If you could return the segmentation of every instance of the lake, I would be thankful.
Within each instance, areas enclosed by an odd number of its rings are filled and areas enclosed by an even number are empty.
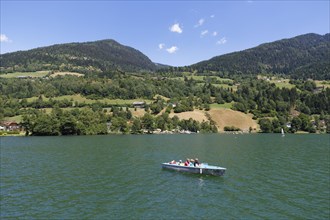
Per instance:
[[[181,135],[130,135],[47,137],[0,137],[1,163],[1,219],[11,218],[44,219],[199,219],[329,219],[330,211],[330,135],[303,134],[299,135],[262,134],[240,135],[216,134],[203,134]],[[188,158],[198,157],[200,161],[228,168],[223,177],[205,176],[161,169],[161,162]]]

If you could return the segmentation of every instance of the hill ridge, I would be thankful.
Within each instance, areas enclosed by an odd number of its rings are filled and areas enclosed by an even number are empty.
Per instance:
[[[289,75],[295,78],[311,78],[330,79],[330,34],[321,35],[313,33],[308,33],[291,38],[287,38],[267,43],[260,44],[259,46],[214,57],[210,59],[199,62],[190,66],[191,68],[196,69],[200,72],[215,71],[230,74],[258,74],[262,73],[281,74]]]
[[[85,42],[77,42],[61,44],[55,44],[50,46],[40,47],[25,51],[19,51],[0,55],[1,64],[0,66],[2,72],[11,71],[27,71],[50,70],[57,70],[83,72],[102,72],[118,70],[125,71],[154,71],[157,67],[148,57],[138,50],[129,46],[125,46],[112,39],[106,39],[102,40]]]
[[[202,61],[192,65],[183,67],[177,67],[184,70],[188,67],[191,70],[196,70],[200,73],[217,72],[221,75],[228,76],[232,74],[281,74],[300,79],[305,79],[309,78],[330,80],[330,34],[328,33],[323,35],[311,33],[301,35],[261,44],[255,47],[218,56],[212,57],[211,59]],[[95,41],[66,43],[36,48],[30,50],[13,52],[0,55],[0,69],[1,73],[17,72],[30,72],[43,70],[62,71],[70,71],[74,72],[96,74],[101,73],[106,74],[110,74],[115,71],[124,72],[141,72],[145,71],[152,72],[158,69],[165,69],[169,70],[174,68],[167,65],[159,64],[152,62],[148,57],[138,50],[132,47],[123,45],[112,39],[104,39]]]

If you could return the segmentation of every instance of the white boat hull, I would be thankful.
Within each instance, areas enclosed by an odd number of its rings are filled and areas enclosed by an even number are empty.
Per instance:
[[[226,168],[216,166],[212,166],[207,164],[202,164],[199,166],[193,167],[195,166],[187,166],[175,164],[166,163],[162,163],[162,168],[167,169],[169,169],[184,172],[194,173],[199,174],[211,175],[216,176],[221,176],[225,174]]]

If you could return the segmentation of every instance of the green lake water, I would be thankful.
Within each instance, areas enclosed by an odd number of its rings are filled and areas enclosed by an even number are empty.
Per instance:
[[[0,175],[1,196],[0,219],[155,219],[330,219],[330,135],[287,135],[283,137],[277,134],[235,135],[215,134],[209,135],[195,134],[193,135],[136,135],[84,136],[60,137],[0,137],[0,149],[1,169]],[[198,157],[201,162],[226,167],[227,171],[223,177],[204,176],[161,169],[161,162],[188,158]]]

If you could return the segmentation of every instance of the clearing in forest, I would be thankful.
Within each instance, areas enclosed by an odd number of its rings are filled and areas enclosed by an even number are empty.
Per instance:
[[[225,126],[233,126],[240,129],[245,132],[249,131],[250,126],[254,131],[259,129],[259,127],[256,121],[252,119],[252,115],[251,114],[247,114],[229,109],[223,109],[225,108],[221,109],[210,109],[209,113],[212,119],[216,122],[219,132],[223,132]]]

